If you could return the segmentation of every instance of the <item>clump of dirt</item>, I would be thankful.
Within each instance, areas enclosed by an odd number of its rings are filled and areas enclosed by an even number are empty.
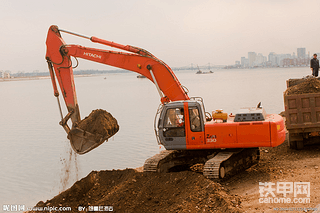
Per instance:
[[[55,206],[72,207],[72,212],[79,212],[78,207],[85,207],[84,211],[88,211],[92,210],[93,206],[103,206],[101,207],[112,206],[114,212],[236,212],[243,212],[239,206],[241,202],[239,198],[228,194],[220,184],[205,178],[202,174],[188,171],[169,173],[148,173],[138,172],[132,169],[125,170],[101,171],[93,171],[86,177],[75,183],[72,187],[58,195],[52,199],[45,202],[40,201],[37,205],[37,207]]]
[[[118,132],[119,128],[119,126],[116,119],[108,112],[102,109],[96,109],[98,110],[93,110],[88,116],[79,122],[77,127],[83,130],[93,134],[99,134],[103,136],[104,138],[108,138],[112,136]]]
[[[306,79],[301,83],[294,86],[289,87],[285,92],[286,95],[302,94],[309,93],[319,93],[320,91],[320,80],[316,78],[308,78],[310,79]]]
[[[285,111],[283,111],[279,113],[280,116],[285,117]]]
[[[194,172],[201,173],[202,174],[203,173],[204,165],[205,164],[196,164],[192,166],[191,165],[190,170]]]

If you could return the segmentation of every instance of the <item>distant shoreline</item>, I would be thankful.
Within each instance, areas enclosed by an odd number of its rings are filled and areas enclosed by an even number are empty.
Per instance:
[[[37,80],[50,79],[50,76],[48,75],[46,76],[36,76],[20,77],[4,78],[0,78],[0,82],[17,81],[33,80]],[[297,66],[293,67],[266,67],[246,68],[222,68],[217,70],[221,70],[226,71],[233,70],[240,70],[238,71],[245,70],[265,69],[289,69],[304,68],[308,68],[308,66]],[[100,76],[102,75],[103,76],[107,74],[126,73],[131,73],[134,71],[128,71],[122,72],[124,71],[120,72],[112,72],[104,73],[106,72],[87,74],[74,74],[74,77],[85,77]],[[197,71],[196,69],[190,70],[192,69],[182,69],[184,70],[193,72]],[[174,72],[177,73],[182,70],[175,70],[173,69]]]
[[[50,79],[50,76],[39,76],[37,77],[22,77],[6,78],[0,78],[0,82],[16,81],[20,81],[33,80],[37,80]],[[84,75],[74,75],[74,77],[89,77],[94,75],[91,74],[88,74]]]
[[[13,81],[17,81],[32,80],[39,80],[51,78],[49,76],[45,76],[43,77],[25,77],[9,78],[0,78],[0,82]]]

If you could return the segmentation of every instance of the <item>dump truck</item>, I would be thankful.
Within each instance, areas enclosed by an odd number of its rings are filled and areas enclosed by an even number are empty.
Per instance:
[[[320,141],[320,88],[318,87],[318,83],[320,86],[320,80],[316,78],[289,79],[286,81],[287,89],[284,93],[284,101],[286,122],[286,126],[288,133],[288,144],[290,148],[295,149],[302,149],[305,145],[319,143]]]

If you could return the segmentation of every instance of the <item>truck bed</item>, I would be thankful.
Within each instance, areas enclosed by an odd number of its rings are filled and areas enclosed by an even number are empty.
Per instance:
[[[286,128],[292,132],[297,133],[306,131],[311,132],[316,131],[320,131],[320,93],[308,93],[302,94],[286,95],[284,92],[285,117],[286,115]],[[296,80],[294,83],[303,82],[302,79],[293,79]],[[287,80],[287,86],[289,87],[291,81],[292,84],[292,79]]]
[[[288,92],[284,92],[284,100],[286,123],[286,128],[289,133],[288,143],[290,148],[297,149],[301,149],[307,144],[313,144],[319,142],[320,130],[320,92],[314,92],[320,89],[316,86],[307,88],[306,92],[313,92],[313,93],[292,94],[288,95]],[[287,82],[287,86],[288,88],[302,83],[306,81],[306,79],[288,79]]]
[[[297,129],[314,128],[318,128],[320,132],[320,93],[311,93],[307,94],[289,95],[284,95],[285,109],[286,122],[286,126],[288,130]]]

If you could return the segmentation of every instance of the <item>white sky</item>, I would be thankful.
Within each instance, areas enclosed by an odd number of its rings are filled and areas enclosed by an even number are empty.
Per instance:
[[[0,0],[1,5],[0,10],[0,70],[31,72],[37,70],[41,72],[47,71],[47,65],[45,59],[45,43],[47,31],[50,25],[57,25],[63,29],[90,36],[94,36],[126,45],[133,45],[146,49],[172,67],[184,66],[194,64],[205,65],[209,63],[214,64],[232,64],[251,51],[267,56],[271,52],[292,54],[299,47],[304,47],[311,53],[320,52],[319,44],[320,34],[320,0],[190,0],[92,0],[88,1],[70,0],[56,0],[52,1],[38,0]],[[89,47],[101,47],[82,39],[63,34],[63,37],[67,43],[77,44]],[[82,60],[77,70],[86,69],[115,69],[108,66]]]

